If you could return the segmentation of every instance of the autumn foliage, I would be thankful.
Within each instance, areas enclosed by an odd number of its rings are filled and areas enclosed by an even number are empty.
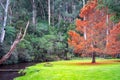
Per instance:
[[[68,33],[70,37],[69,36],[68,42],[69,46],[73,48],[74,49],[74,53],[82,54],[81,53],[83,54],[81,55],[86,55],[91,54],[92,56],[92,53],[99,54],[118,54],[120,51],[120,23],[116,24],[115,24],[110,20],[111,14],[108,14],[107,12],[107,8],[97,9],[97,0],[90,0],[81,10],[79,15],[84,18],[83,20],[77,19],[76,20],[76,31],[73,31],[71,29]],[[86,35],[86,39],[85,40],[84,35]]]
[[[108,52],[106,53],[111,54],[116,54],[120,53],[120,22],[117,24],[116,24],[110,32],[109,38],[108,36],[109,41],[107,45]]]

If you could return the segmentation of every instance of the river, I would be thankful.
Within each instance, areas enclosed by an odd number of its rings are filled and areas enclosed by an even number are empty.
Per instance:
[[[30,66],[37,63],[19,63],[19,64],[13,64],[13,65],[0,65],[0,69],[1,71],[0,71],[0,80],[13,80],[14,78],[20,76],[20,74],[18,74],[18,71],[4,71],[4,70],[8,70],[9,69],[9,70],[16,70],[16,69],[25,69],[25,67]],[[2,71],[3,70],[3,71]]]

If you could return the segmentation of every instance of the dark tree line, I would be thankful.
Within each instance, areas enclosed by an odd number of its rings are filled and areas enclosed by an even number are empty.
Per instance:
[[[30,21],[30,24],[27,30],[24,40],[23,40],[18,44],[10,57],[5,63],[9,64],[10,63],[16,63],[26,61],[48,61],[53,60],[66,59],[67,57],[68,50],[67,39],[67,31],[70,29],[74,29],[74,25],[73,23],[75,19],[79,12],[79,10],[82,6],[82,1],[78,0],[0,0],[0,25],[1,29],[0,38],[1,44],[0,53],[0,58],[1,58],[9,51],[10,47],[13,43],[20,30],[23,35],[25,28],[25,24],[26,26],[27,21]]]
[[[71,57],[73,55],[69,53],[73,51],[72,50],[68,48],[67,40],[68,36],[67,34],[68,30],[75,29],[75,25],[74,22],[76,18],[78,18],[80,10],[84,5],[83,3],[87,4],[87,0],[0,0],[0,43],[0,58],[6,54],[9,50],[15,39],[20,30],[23,35],[25,28],[27,22],[30,21],[30,24],[27,30],[24,40],[23,40],[18,44],[10,57],[5,63],[9,64],[10,63],[15,63],[27,61],[46,61],[63,59],[67,59]],[[99,3],[101,7],[108,5],[108,7],[110,10],[110,12],[114,12],[118,14],[111,19],[119,21],[119,17],[119,0],[105,0],[105,3]],[[111,2],[115,2],[115,4],[111,4],[113,3]]]

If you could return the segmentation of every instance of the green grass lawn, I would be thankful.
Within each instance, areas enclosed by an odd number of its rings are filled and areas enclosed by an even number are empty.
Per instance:
[[[26,75],[24,76],[19,77],[14,79],[15,80],[120,80],[120,62],[119,62],[120,60],[97,60],[97,63],[96,64],[92,64],[91,65],[90,60],[71,60],[67,61],[61,61],[46,63],[42,63],[26,68],[25,73],[26,71]]]

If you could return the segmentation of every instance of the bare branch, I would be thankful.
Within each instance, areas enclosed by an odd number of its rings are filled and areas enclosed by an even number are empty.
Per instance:
[[[4,10],[5,10],[5,9],[4,5],[0,2],[0,4]]]
[[[28,21],[24,31],[24,33],[21,39],[22,40],[23,40],[26,34],[26,32],[28,28],[29,24],[29,21]]]
[[[3,5],[1,0],[0,0],[0,4],[5,11],[5,6]]]

